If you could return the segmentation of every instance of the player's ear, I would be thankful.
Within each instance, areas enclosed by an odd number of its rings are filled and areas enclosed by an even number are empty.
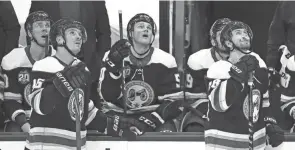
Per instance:
[[[226,42],[225,40],[225,46],[226,46],[231,49],[233,49],[233,43],[227,40]]]
[[[214,39],[211,39],[211,44],[214,48],[216,45],[216,43]]]

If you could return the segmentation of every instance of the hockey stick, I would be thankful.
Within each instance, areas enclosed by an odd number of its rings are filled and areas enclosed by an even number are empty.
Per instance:
[[[75,114],[76,126],[76,136],[77,150],[81,150],[81,144],[82,146],[81,141],[82,143],[81,138],[81,130],[80,117],[79,102],[79,94],[77,93],[80,93],[75,91],[79,89],[75,89],[74,92],[75,92],[74,94],[75,102],[74,106],[75,104],[75,112],[76,116]]]
[[[252,93],[254,88],[253,79],[253,73],[252,71],[249,75],[248,84],[250,88],[249,89],[248,104],[249,106],[248,110],[249,130],[249,150],[253,150],[254,149],[253,140],[254,131],[253,128],[254,130],[253,117],[253,93]]]
[[[184,38],[184,42],[183,49],[184,51],[182,63],[183,63],[183,68],[181,74],[181,89],[183,93],[183,106],[184,110],[182,114],[182,119],[188,111],[191,111],[197,114],[189,104],[187,104],[186,96],[186,92],[187,84],[186,86],[187,80],[187,52],[189,51],[190,45],[190,30],[191,12],[191,2],[184,1],[184,6],[185,4],[184,9],[184,31],[185,31]],[[182,131],[182,129],[179,129],[179,131]],[[182,127],[181,125],[180,128]]]
[[[122,90],[123,100],[124,114],[126,117],[127,113],[126,114],[127,109],[126,99],[125,90],[125,80],[124,65],[124,60],[123,58],[122,67],[121,73],[122,77]],[[120,40],[123,39],[123,27],[122,23],[123,25],[122,20],[122,10],[120,10],[118,11],[119,17],[119,26]]]

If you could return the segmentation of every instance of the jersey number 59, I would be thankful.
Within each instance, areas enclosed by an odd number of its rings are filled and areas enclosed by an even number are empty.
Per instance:
[[[193,79],[191,75],[190,74],[186,74],[186,88],[192,88],[193,84]],[[176,82],[177,82],[176,85],[177,88],[180,88],[180,75],[179,74],[175,74]]]

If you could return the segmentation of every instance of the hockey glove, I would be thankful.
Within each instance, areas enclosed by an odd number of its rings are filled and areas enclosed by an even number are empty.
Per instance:
[[[169,101],[167,100],[158,107],[155,112],[150,113],[146,113],[139,117],[138,120],[142,123],[142,127],[140,127],[145,129],[145,132],[148,132],[155,131],[155,129],[166,122],[166,121],[171,120],[179,116],[183,110],[182,103],[183,102],[179,100],[173,101]]]
[[[122,40],[117,41],[111,48],[107,58],[106,59],[104,63],[109,72],[111,72],[117,75],[122,67],[123,59],[129,55],[131,45],[128,40],[124,39],[120,39]]]
[[[129,140],[133,140],[137,138],[135,137],[144,133],[140,132],[143,130],[141,129],[140,128],[140,124],[137,120],[129,118],[124,118],[117,115],[112,116],[107,118],[107,127],[106,131],[107,135],[109,135],[115,137],[121,137],[125,138]]]
[[[274,118],[270,117],[266,117],[265,116],[264,121],[266,125],[266,134],[267,134],[269,138],[269,142],[272,147],[276,147],[280,145],[285,139],[284,136],[284,132],[277,124],[276,120]]]
[[[90,83],[91,75],[85,64],[86,63],[81,62],[74,66],[69,66],[67,67],[62,71],[56,73],[54,78],[53,79],[53,83],[57,90],[61,93],[63,97],[69,97],[75,88],[82,88],[88,86]]]
[[[249,55],[244,55],[237,63],[233,65],[232,66],[229,72],[230,76],[234,79],[241,83],[243,83],[247,82],[249,75],[249,73],[253,71],[257,68],[259,67],[259,63],[255,56]]]

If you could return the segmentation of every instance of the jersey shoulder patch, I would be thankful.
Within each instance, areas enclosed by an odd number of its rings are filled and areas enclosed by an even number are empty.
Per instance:
[[[177,67],[176,61],[174,57],[170,54],[160,49],[156,48],[154,48],[154,51],[151,57],[150,63],[148,64],[155,63],[159,63],[167,67],[168,68],[173,68]]]
[[[232,65],[230,62],[222,60],[221,60],[219,61],[218,61],[212,64],[209,68],[207,72],[207,78],[214,79],[229,79],[230,77],[229,72]]]
[[[1,65],[4,70],[12,70],[16,68],[23,67],[32,67],[32,65],[30,61],[27,56],[26,51],[25,53],[25,48],[16,48],[11,51],[11,52],[4,56],[2,60]]]
[[[56,58],[52,57],[47,57],[43,59],[35,62],[35,65],[34,63],[32,71],[37,71],[51,73],[55,73],[64,69],[64,66],[61,64],[60,63]]]
[[[207,48],[209,49],[202,49],[189,56],[187,64],[190,69],[191,67],[191,69],[196,71],[197,70],[206,69],[210,67],[213,62],[214,64],[214,59],[212,57],[211,52],[211,48]]]

